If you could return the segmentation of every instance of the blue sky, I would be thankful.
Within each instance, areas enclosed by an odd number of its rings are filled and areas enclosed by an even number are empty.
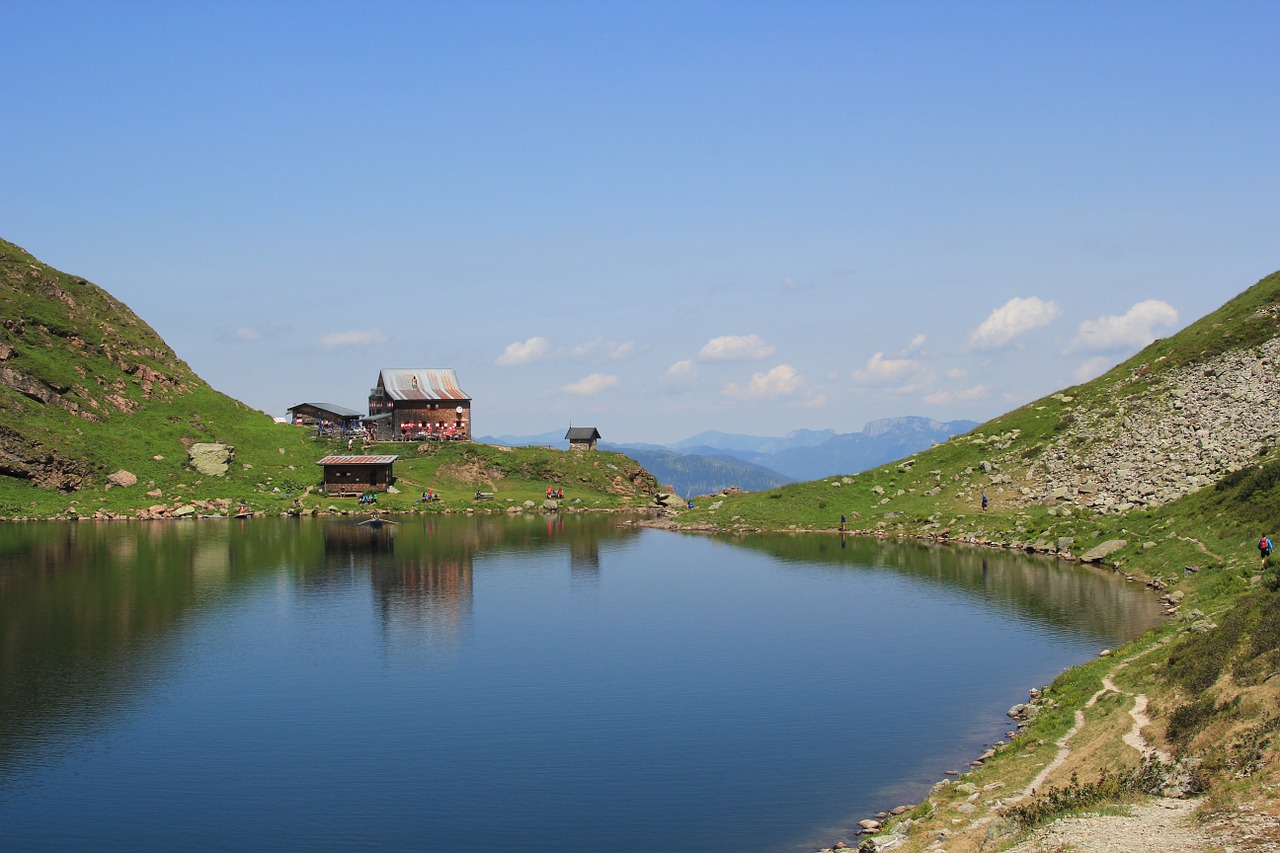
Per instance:
[[[854,432],[873,418],[910,414],[982,420],[1094,375],[1210,311],[1280,266],[1280,93],[1274,63],[1278,2],[362,2],[0,2],[4,48],[0,52],[0,235],[54,266],[94,281],[133,307],[213,386],[273,415],[308,399],[362,408],[380,367],[453,367],[473,401],[476,434],[534,434],[575,424],[597,426],[608,441],[671,442],[704,430],[777,435],[799,427]]]

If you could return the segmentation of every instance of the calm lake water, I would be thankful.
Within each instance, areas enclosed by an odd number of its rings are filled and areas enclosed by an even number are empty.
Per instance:
[[[948,769],[959,769],[1011,727],[1003,712],[1061,671],[1141,632],[1159,618],[1155,597],[1100,571],[1009,554],[829,536],[723,539],[638,529],[613,516],[409,519],[382,532],[329,519],[0,525],[0,846],[13,850],[397,849],[443,851],[706,851],[726,848],[793,853],[830,844],[871,811],[917,801]]]

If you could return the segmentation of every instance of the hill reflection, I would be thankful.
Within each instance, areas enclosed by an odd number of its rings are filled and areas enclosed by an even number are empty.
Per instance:
[[[1112,571],[1044,556],[955,544],[939,544],[910,540],[887,540],[856,536],[774,535],[722,538],[743,549],[764,552],[791,566],[812,570],[816,566],[845,570],[890,570],[930,587],[945,587],[946,591],[977,599],[1012,614],[1058,626],[1079,626],[1119,644],[1157,623],[1161,609],[1155,596],[1135,594],[1135,585],[1122,583]]]
[[[16,755],[52,757],[155,690],[188,651],[184,646],[196,626],[219,625],[241,604],[267,594],[308,602],[327,598],[351,612],[371,606],[387,649],[424,659],[468,633],[481,584],[523,571],[563,571],[571,584],[593,586],[610,577],[611,551],[651,545],[649,560],[680,563],[680,536],[621,524],[616,516],[554,516],[410,519],[376,530],[344,520],[327,519],[79,524],[49,523],[0,526],[0,788],[9,786]],[[892,572],[922,584],[1050,625],[1086,625],[1092,633],[1122,641],[1152,624],[1158,611],[1153,597],[1140,595],[1108,573],[1008,552],[831,536],[757,536],[714,540],[775,558],[790,572]]]

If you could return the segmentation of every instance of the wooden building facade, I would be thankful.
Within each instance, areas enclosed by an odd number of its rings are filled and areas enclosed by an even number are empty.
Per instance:
[[[420,440],[428,439],[471,440],[471,399],[460,390],[454,370],[449,368],[416,369],[382,369],[369,397],[369,415],[364,422],[373,427],[378,438]]]

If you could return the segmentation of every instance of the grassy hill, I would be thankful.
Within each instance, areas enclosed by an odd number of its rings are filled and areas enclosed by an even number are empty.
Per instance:
[[[307,509],[352,503],[325,499],[313,493],[321,475],[314,462],[330,452],[345,452],[345,445],[319,443],[304,429],[275,423],[272,418],[212,389],[192,371],[152,329],[124,305],[94,284],[47,266],[13,244],[0,240],[0,302],[4,319],[0,329],[0,517],[133,515],[152,506],[156,515],[190,504],[200,513],[221,512],[243,501],[256,510],[275,512],[291,509],[296,496]],[[496,491],[495,501],[483,505],[487,511],[543,500],[547,484],[564,487],[567,507],[616,508],[650,503],[659,486],[634,460],[612,453],[579,454],[535,448],[506,449],[475,444],[423,447],[400,443],[370,448],[371,452],[401,454],[395,470],[403,494],[384,497],[379,505],[388,510],[422,508],[413,501],[429,485],[446,499],[429,511],[472,509],[475,490]],[[235,458],[224,476],[203,476],[190,466],[187,449],[198,442],[233,445]],[[122,469],[137,478],[133,485],[114,486],[109,478]]]
[[[844,513],[852,528],[879,535],[911,535],[1057,551],[1080,555],[1104,541],[1122,538],[1129,543],[1108,561],[1148,577],[1181,574],[1185,563],[1241,570],[1259,563],[1252,543],[1280,525],[1280,473],[1280,276],[1279,272],[1264,279],[1220,309],[1168,339],[1160,340],[1096,380],[1044,397],[919,454],[863,473],[789,485],[765,492],[718,497],[680,516],[680,525],[741,532],[756,529],[833,530]],[[990,510],[981,510],[981,494],[989,496]],[[1172,438],[1152,436],[1167,428]],[[1170,479],[1175,485],[1153,489]]]

